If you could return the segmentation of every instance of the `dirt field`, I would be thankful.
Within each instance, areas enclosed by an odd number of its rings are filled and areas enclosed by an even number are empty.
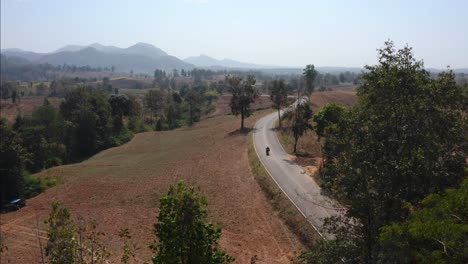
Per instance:
[[[14,121],[17,115],[20,113],[24,115],[29,115],[33,112],[35,108],[41,106],[43,103],[45,96],[36,96],[32,97],[21,98],[21,101],[15,104],[10,101],[12,100],[1,100],[1,117],[5,118],[10,121]],[[49,102],[53,105],[57,107],[61,104],[62,99],[53,97],[48,97]]]
[[[320,92],[316,92],[312,94],[311,99],[311,103],[313,111],[316,112],[327,103],[332,102],[338,103],[343,105],[349,108],[357,102],[356,90],[349,88],[347,89],[335,89],[331,91]]]
[[[166,193],[169,185],[183,179],[195,186],[208,198],[210,220],[222,226],[221,246],[237,258],[235,263],[249,263],[252,256],[257,255],[257,263],[290,263],[290,259],[304,248],[299,241],[288,229],[273,210],[256,181],[248,164],[247,143],[249,136],[237,132],[241,120],[231,115],[224,115],[226,111],[219,111],[216,116],[204,120],[193,127],[164,132],[151,132],[139,134],[129,143],[123,146],[106,150],[81,163],[57,167],[43,172],[39,175],[53,175],[62,178],[63,184],[50,188],[46,192],[27,201],[27,206],[19,211],[1,215],[1,231],[4,235],[4,242],[8,249],[2,255],[2,263],[35,263],[39,256],[38,237],[44,245],[46,238],[43,221],[50,211],[50,202],[57,200],[70,209],[74,216],[80,215],[86,219],[96,219],[101,229],[105,232],[110,250],[114,252],[112,263],[119,262],[121,243],[117,235],[118,230],[123,227],[129,228],[140,248],[137,253],[139,263],[150,259],[151,253],[147,246],[155,239],[152,231],[153,225],[157,220],[157,202],[159,197]],[[246,123],[247,127],[252,127],[255,120],[266,113],[257,113],[248,119]]]

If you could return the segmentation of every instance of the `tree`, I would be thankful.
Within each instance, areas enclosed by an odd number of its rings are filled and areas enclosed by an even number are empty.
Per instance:
[[[144,100],[146,106],[150,111],[152,115],[155,119],[158,119],[158,116],[160,112],[164,109],[165,98],[166,94],[163,91],[159,90],[151,90],[145,95]],[[153,121],[153,117],[151,120]]]
[[[123,126],[123,116],[128,116],[130,112],[131,104],[131,102],[127,95],[122,94],[120,95],[111,95],[109,98],[109,102],[112,110],[111,111],[114,120],[113,124],[113,128],[115,132],[117,132],[121,130]]]
[[[341,105],[334,103],[327,103],[324,107],[314,114],[313,118],[314,122],[314,130],[318,136],[317,140],[321,146],[322,160],[320,170],[321,187],[327,190],[331,191],[335,179],[337,175],[337,169],[336,162],[339,155],[341,153],[348,143],[344,134],[347,126],[349,111]],[[320,143],[322,139],[323,143]]]
[[[200,108],[201,102],[201,98],[200,93],[196,90],[197,89],[191,88],[187,94],[185,99],[189,107],[189,125],[193,125],[192,124],[200,119],[201,110]]]
[[[291,128],[294,138],[294,143],[293,152],[296,153],[297,151],[297,145],[299,138],[303,136],[308,130],[312,130],[313,128],[309,121],[313,115],[312,111],[307,103],[298,101],[293,114],[289,116],[292,121]]]
[[[253,103],[258,96],[258,94],[254,86],[256,82],[255,77],[251,75],[247,76],[247,80],[242,80],[242,78],[237,76],[230,76],[226,76],[226,81],[228,88],[228,90],[232,95],[230,102],[231,111],[235,116],[241,115],[241,130],[244,130],[244,118],[249,117],[251,113],[250,104]]]
[[[275,81],[271,82],[269,90],[270,90],[270,98],[273,103],[272,107],[276,109],[277,109],[278,112],[279,128],[282,128],[281,121],[281,116],[280,112],[281,108],[285,107],[287,103],[288,89],[287,85],[285,84],[283,80],[273,80]]]
[[[453,72],[441,73],[437,79],[432,79],[420,61],[416,61],[411,48],[405,47],[397,51],[389,40],[379,52],[379,63],[375,66],[366,66],[367,71],[361,76],[362,83],[358,90],[359,102],[352,110],[344,131],[341,135],[347,143],[336,160],[337,176],[333,184],[334,193],[348,208],[346,216],[338,226],[351,222],[348,230],[342,230],[341,241],[348,249],[346,259],[355,259],[365,263],[376,263],[384,251],[383,245],[379,243],[379,234],[383,226],[404,221],[409,213],[406,203],[416,204],[429,193],[438,193],[447,188],[458,186],[464,177],[465,144],[467,127],[465,109],[467,99],[462,88],[455,84]]]
[[[26,151],[22,146],[21,141],[17,134],[8,127],[4,119],[0,119],[0,168],[1,172],[0,197],[0,205],[1,205],[14,198],[20,197],[23,185],[23,172],[25,164],[28,160],[28,155]]]
[[[52,210],[49,217],[46,221],[49,227],[47,233],[48,241],[45,249],[45,253],[49,258],[49,262],[52,264],[71,264],[75,263],[75,253],[77,249],[75,234],[76,230],[72,220],[70,218],[70,214],[67,208],[60,208],[60,205],[57,201],[52,204]]]
[[[468,250],[466,246],[468,242],[468,179],[465,179],[459,188],[446,190],[441,194],[431,194],[422,200],[419,206],[410,206],[412,209],[408,219],[402,223],[389,225],[382,228],[380,239],[387,251],[385,255],[387,261],[403,263],[467,263],[468,257]]]
[[[52,210],[49,217],[45,222],[48,226],[47,234],[48,240],[45,250],[46,256],[48,256],[50,264],[72,264],[76,263],[85,264],[101,264],[106,263],[110,255],[103,243],[101,237],[105,236],[104,232],[97,231],[97,226],[95,221],[84,222],[84,219],[79,219],[78,225],[72,220],[68,209],[60,206],[59,202],[52,202]]]
[[[222,250],[218,248],[218,242],[221,234],[221,230],[206,222],[207,212],[207,200],[195,191],[193,187],[189,187],[182,181],[175,186],[170,186],[168,194],[160,199],[160,209],[158,218],[158,222],[154,225],[154,231],[159,240],[151,246],[154,252],[153,259],[153,263],[176,264],[192,264],[229,263],[235,259]]]
[[[89,92],[83,87],[79,87],[66,94],[65,99],[60,106],[60,112],[66,121],[70,122],[72,127],[71,137],[67,143],[72,158],[79,159],[93,154],[97,151],[111,145],[112,124],[111,123],[111,107],[107,98],[102,92]]]
[[[314,82],[317,75],[318,74],[313,64],[310,64],[306,66],[306,67],[303,71],[303,77],[305,80],[306,88],[305,92],[309,97],[311,94],[314,90]]]

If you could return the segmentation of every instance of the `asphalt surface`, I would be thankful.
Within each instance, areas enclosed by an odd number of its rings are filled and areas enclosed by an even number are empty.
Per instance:
[[[267,115],[256,122],[253,133],[253,141],[256,152],[260,160],[273,179],[292,202],[323,238],[328,239],[334,237],[330,234],[327,234],[323,229],[323,219],[338,214],[344,210],[335,202],[321,193],[321,189],[312,177],[308,176],[303,169],[292,161],[281,145],[276,135],[275,128],[275,123],[278,119],[278,112]],[[270,149],[270,155],[266,156],[266,149],[267,145]],[[290,110],[295,106],[291,106],[286,111]]]

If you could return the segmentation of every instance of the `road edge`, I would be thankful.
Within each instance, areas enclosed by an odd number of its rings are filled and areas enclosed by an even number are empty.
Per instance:
[[[255,179],[261,188],[264,194],[279,216],[293,233],[297,236],[304,245],[310,249],[315,245],[317,241],[323,239],[323,236],[307,218],[304,214],[282,189],[271,175],[259,157],[257,150],[254,143],[253,134],[248,140],[248,156],[250,168],[254,175]]]

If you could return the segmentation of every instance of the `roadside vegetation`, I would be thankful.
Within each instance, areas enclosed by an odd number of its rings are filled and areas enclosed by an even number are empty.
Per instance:
[[[454,74],[450,70],[432,78],[420,62],[415,59],[411,48],[407,47],[397,50],[390,40],[379,52],[379,63],[375,66],[367,66],[367,72],[361,76],[362,82],[358,89],[358,103],[350,110],[335,104],[327,105],[315,115],[315,130],[323,140],[324,165],[321,174],[322,186],[348,208],[344,216],[327,219],[326,228],[336,236],[334,240],[322,242],[315,250],[302,256],[302,263],[337,263],[340,259],[353,263],[465,263],[468,255],[466,251],[467,221],[467,199],[466,184],[461,182],[466,178],[466,87],[456,85]]]

